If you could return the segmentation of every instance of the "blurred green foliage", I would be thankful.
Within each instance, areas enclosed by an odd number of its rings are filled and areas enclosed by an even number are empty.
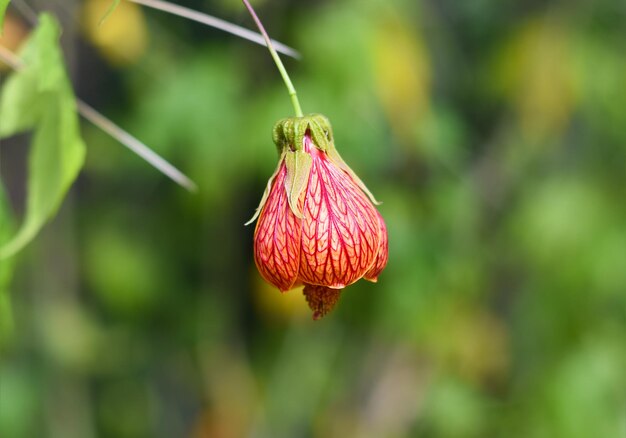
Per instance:
[[[39,25],[21,52],[23,67],[9,78],[3,88],[0,98],[0,138],[6,138],[28,130],[34,130],[31,153],[29,154],[28,195],[24,220],[16,234],[0,246],[0,261],[4,261],[18,252],[33,239],[43,225],[58,209],[68,189],[74,181],[84,162],[85,146],[80,136],[78,118],[75,106],[75,98],[64,68],[63,58],[57,43],[60,33],[59,25],[50,15],[42,14]],[[5,221],[4,215],[0,220]]]
[[[92,23],[110,3],[87,0],[56,10],[65,30],[64,41],[77,94],[183,169],[201,188],[196,195],[183,191],[87,122],[81,128],[88,150],[84,171],[56,219],[19,258],[11,289],[13,330],[4,342],[0,367],[0,436],[13,437],[443,437],[626,437],[626,74],[624,8],[619,1],[563,2],[361,0],[302,2],[283,0],[253,2],[271,35],[301,51],[302,61],[285,60],[306,112],[322,112],[332,121],[339,152],[380,200],[390,237],[390,262],[376,284],[360,282],[348,288],[334,314],[313,323],[298,290],[283,296],[260,280],[252,258],[252,227],[242,227],[252,214],[277,159],[270,132],[275,120],[292,114],[287,93],[265,49],[193,23],[124,2],[98,30],[75,24],[72,15]],[[252,23],[237,0],[179,0],[181,4],[252,27]],[[22,158],[24,138],[2,144],[2,175]],[[7,182],[10,198],[20,206],[20,177]],[[1,327],[9,298],[4,294],[0,304]]]

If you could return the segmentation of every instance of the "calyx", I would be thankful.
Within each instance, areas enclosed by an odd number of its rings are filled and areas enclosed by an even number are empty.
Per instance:
[[[302,206],[300,200],[302,193],[306,190],[313,161],[313,157],[309,151],[305,151],[305,138],[308,136],[312,145],[320,151],[322,151],[330,162],[348,174],[357,185],[370,199],[372,203],[379,204],[371,193],[360,179],[344,161],[335,148],[331,124],[325,116],[320,114],[313,114],[301,117],[292,117],[281,119],[273,127],[273,140],[280,156],[278,167],[268,182],[266,189],[259,205],[254,215],[245,225],[252,223],[260,214],[269,196],[273,182],[284,162],[287,173],[284,186],[291,211],[299,218],[303,218]]]
[[[310,137],[314,145],[320,150],[326,152],[334,148],[332,129],[329,120],[324,116],[320,114],[313,114],[302,117],[293,117],[281,119],[274,125],[273,132],[273,140],[277,147],[279,153],[290,151],[294,152],[303,150],[304,139],[307,133]]]

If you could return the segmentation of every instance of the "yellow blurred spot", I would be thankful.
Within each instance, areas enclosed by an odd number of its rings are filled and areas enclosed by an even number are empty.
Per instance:
[[[377,91],[383,107],[390,121],[391,126],[400,141],[410,141],[414,136],[415,126],[429,108],[429,92],[431,80],[431,72],[429,55],[421,35],[416,32],[414,28],[399,17],[386,16],[373,28],[371,43],[373,59],[372,58]]]
[[[531,140],[541,140],[552,135],[559,134],[566,126],[571,114],[575,98],[571,59],[570,35],[559,21],[543,18],[531,21],[515,34],[511,41],[503,47],[498,59],[496,84],[512,102],[516,109],[522,134]]]
[[[3,34],[0,38],[0,46],[4,47],[12,52],[16,52],[21,44],[28,35],[28,29],[20,20],[10,13],[7,13],[5,17],[3,32]],[[10,71],[11,69],[8,65],[3,62],[0,62],[0,72]]]
[[[79,369],[89,368],[97,357],[100,343],[102,339],[102,333],[91,317],[75,305],[64,302],[59,302],[46,307],[45,311],[40,315],[41,329],[41,338],[46,349],[51,358],[65,367]]]
[[[114,65],[119,66],[127,65],[136,62],[146,49],[148,41],[148,33],[145,20],[141,6],[127,1],[122,1],[111,15],[100,26],[99,24],[111,4],[111,0],[88,0],[84,3],[82,24],[87,37],[100,51],[105,59]]]
[[[258,397],[256,382],[245,356],[238,348],[230,345],[221,347],[210,347],[205,350],[201,349],[201,360],[205,383],[205,392],[207,400],[207,404],[194,421],[190,438],[233,438],[246,436],[254,420],[260,401]]]
[[[275,287],[265,282],[254,266],[253,280],[254,302],[258,312],[264,319],[280,322],[287,322],[292,321],[294,317],[301,319],[311,319],[311,312],[303,294],[303,287],[301,286],[284,293],[282,293]]]
[[[468,379],[477,383],[490,382],[503,382],[508,373],[510,364],[510,353],[509,338],[507,329],[500,319],[482,309],[467,308],[463,306],[454,306],[442,315],[439,323],[433,329],[430,348],[435,356],[443,366]],[[446,332],[446,336],[441,336],[442,329]]]

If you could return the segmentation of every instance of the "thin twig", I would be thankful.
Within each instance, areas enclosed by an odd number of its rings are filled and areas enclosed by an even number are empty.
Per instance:
[[[127,0],[137,4],[189,19],[218,29],[258,44],[263,46],[267,45],[265,39],[261,34],[210,15],[195,10],[162,0]],[[36,23],[37,19],[37,14],[35,10],[23,0],[12,0],[12,5],[32,24]],[[275,40],[270,40],[278,52],[296,59],[301,59],[300,53],[294,49],[282,43]],[[58,4],[68,12],[66,6],[62,0]]]
[[[207,14],[200,12],[162,0],[129,0],[129,1],[186,18],[195,21],[199,22],[264,46],[268,45],[262,35],[245,28]],[[294,49],[272,39],[271,44],[275,46],[277,51],[299,60],[302,56]]]
[[[172,180],[188,190],[193,191],[197,190],[196,184],[163,158],[147,146],[81,100],[77,98],[76,103],[79,114],[99,128],[114,138]],[[23,62],[15,54],[4,47],[0,46],[0,59],[12,68],[18,70],[24,67]]]
[[[77,107],[80,114],[86,119],[102,130],[110,135],[161,172],[180,185],[191,191],[196,191],[197,187],[195,183],[159,155],[133,136],[118,126],[87,104],[81,100],[77,98]]]

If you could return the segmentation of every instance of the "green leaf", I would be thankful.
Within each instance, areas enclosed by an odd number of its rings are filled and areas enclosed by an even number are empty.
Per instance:
[[[42,120],[46,112],[52,108],[51,100],[62,94],[69,94],[73,98],[65,70],[62,55],[58,46],[59,28],[52,16],[43,14],[38,27],[29,39],[20,53],[20,57],[25,65],[20,71],[11,75],[7,81],[0,97],[0,138],[7,137],[36,127]]]
[[[109,7],[102,18],[101,19],[99,23],[100,27],[109,17],[114,11],[116,9],[120,2],[120,0],[113,0]]]
[[[84,162],[85,147],[79,133],[79,124],[74,95],[65,70],[62,54],[58,43],[60,32],[58,24],[50,15],[42,14],[37,28],[21,52],[24,68],[9,78],[0,97],[0,139],[28,129],[34,129],[28,167],[28,195],[24,221],[15,235],[0,247],[0,260],[12,256],[30,242],[47,220],[54,215]]]
[[[13,310],[11,303],[11,296],[7,290],[0,291],[0,349],[2,349],[8,342],[11,338],[14,329]]]
[[[7,7],[10,1],[11,0],[0,0],[0,35],[2,35],[3,26],[4,22],[4,18],[6,10]]]
[[[13,269],[13,259],[8,259],[4,260],[0,260],[0,347],[4,344],[6,339],[9,338],[12,331],[13,325],[12,310],[9,293],[7,289],[11,280]],[[0,182],[0,244],[4,243],[11,238],[14,228],[12,212],[10,210],[2,184]]]

